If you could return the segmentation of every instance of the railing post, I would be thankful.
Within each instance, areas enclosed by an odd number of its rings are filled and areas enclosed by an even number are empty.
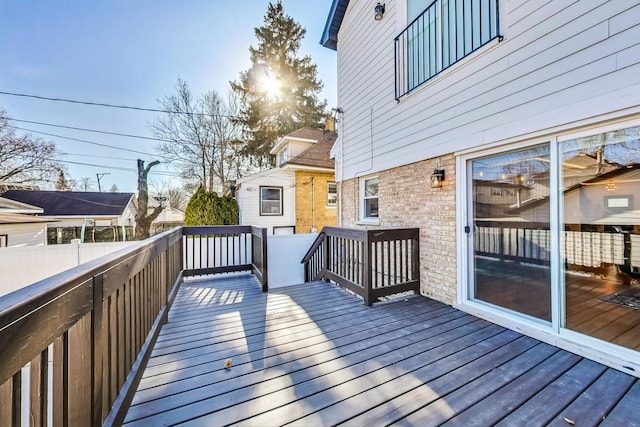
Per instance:
[[[366,231],[365,236],[363,248],[364,252],[363,256],[364,260],[364,267],[363,288],[364,294],[363,296],[365,305],[370,307],[373,303],[372,292],[372,255],[371,250],[370,231]]]
[[[419,229],[416,229],[414,237],[412,239],[412,256],[413,280],[418,280],[418,292],[420,292],[420,245],[419,243],[420,233]]]
[[[268,274],[267,245],[267,228],[261,228],[261,235],[262,257],[262,266],[263,270],[262,275],[262,292],[268,292]]]
[[[321,261],[320,271],[322,272],[321,278],[323,279],[326,277],[325,272],[330,271],[329,264],[329,260],[331,259],[330,254],[330,237],[328,232],[324,234],[323,242],[324,248],[323,255],[320,261]]]
[[[102,425],[103,399],[102,395],[103,391],[103,372],[104,368],[103,363],[104,346],[103,327],[104,318],[103,313],[103,287],[106,274],[99,274],[93,277],[93,308],[91,316],[91,373],[92,377],[91,386],[92,390],[91,403],[92,401],[91,415],[92,425]]]

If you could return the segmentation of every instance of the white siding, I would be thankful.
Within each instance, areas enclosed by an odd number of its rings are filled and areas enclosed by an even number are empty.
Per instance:
[[[274,169],[269,171],[259,173],[252,176],[243,178],[241,182],[241,186],[237,193],[237,199],[240,209],[240,225],[253,225],[268,228],[268,235],[273,235],[273,226],[295,226],[295,176],[293,172],[287,172],[280,169]],[[261,186],[266,186],[281,187],[283,191],[283,215],[279,216],[261,216],[259,208],[260,203],[259,199]]]
[[[307,142],[296,141],[294,140],[289,140],[288,147],[288,159],[290,160],[303,152],[307,149],[314,144]]]
[[[398,102],[394,99],[394,38],[405,23],[402,6],[388,7],[382,21],[373,21],[371,3],[351,0],[338,37],[339,106],[344,110],[343,138],[344,144],[344,180],[469,148],[547,132],[569,129],[581,121],[593,122],[610,118],[612,112],[619,116],[640,111],[640,5],[625,0],[597,1],[510,2],[501,0],[500,33],[506,37],[501,43],[495,40],[436,77]]]
[[[7,235],[7,242],[9,247],[30,246],[40,246],[46,244],[46,223],[32,223],[30,224],[4,224],[0,225],[0,235]]]

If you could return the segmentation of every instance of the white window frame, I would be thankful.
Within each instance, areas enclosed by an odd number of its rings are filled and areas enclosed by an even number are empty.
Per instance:
[[[283,149],[278,152],[278,166],[279,166],[288,161],[288,146],[285,146]]]
[[[501,144],[495,144],[481,149],[475,148],[456,153],[456,181],[466,184],[456,193],[456,211],[459,233],[457,233],[457,297],[454,306],[466,312],[510,329],[521,331],[527,335],[580,355],[600,362],[632,375],[638,376],[640,365],[637,361],[637,351],[619,346],[594,337],[565,328],[564,323],[566,305],[564,301],[564,286],[561,282],[559,259],[554,256],[551,261],[552,277],[552,319],[551,323],[541,322],[519,313],[493,307],[470,300],[469,283],[470,266],[468,260],[473,247],[472,238],[474,233],[467,233],[463,231],[470,223],[468,208],[472,195],[468,188],[471,177],[469,161],[478,158],[533,146],[542,143],[550,143],[551,164],[560,165],[560,144],[565,141],[578,138],[640,125],[640,118],[631,120],[616,120],[609,123],[582,126],[580,129],[558,130],[547,136],[530,138],[522,137],[508,146]],[[558,192],[552,191],[550,195],[551,227],[551,253],[558,254],[560,249],[560,229],[562,225],[560,214],[562,201]],[[551,170],[550,188],[559,188],[560,171],[556,168]]]
[[[360,221],[363,223],[371,223],[375,224],[379,223],[379,176],[369,176],[360,180]],[[377,216],[366,216],[366,200],[377,199],[378,203],[378,212]],[[365,196],[366,183],[374,179],[378,181],[378,190],[375,196]]]
[[[327,182],[327,206],[330,207],[337,207],[338,203],[337,183],[332,181],[328,181],[330,182]],[[330,188],[332,188],[336,191],[332,192],[330,191]]]
[[[283,216],[283,187],[271,186],[259,186],[259,212],[260,216]],[[280,195],[279,200],[279,212],[275,213],[271,212],[264,212],[263,207],[263,194],[263,190],[278,190]],[[270,201],[269,199],[265,201]]]

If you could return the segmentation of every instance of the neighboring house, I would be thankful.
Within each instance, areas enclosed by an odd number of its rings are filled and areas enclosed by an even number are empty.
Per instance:
[[[42,208],[42,213],[37,214],[39,218],[57,222],[54,227],[48,227],[47,238],[48,244],[68,243],[73,239],[80,239],[85,242],[100,241],[116,241],[133,239],[136,209],[134,193],[80,192],[13,190],[2,194],[3,198]]]
[[[336,133],[319,129],[302,128],[280,138],[271,151],[276,157],[276,167],[239,179],[237,183],[236,197],[240,207],[240,223],[267,227],[269,234],[287,234],[316,232],[326,225],[337,225],[337,189],[334,176],[334,161],[328,156],[336,137]]]
[[[0,247],[37,246],[46,245],[47,224],[56,222],[51,220],[34,216],[44,212],[41,208],[12,200],[7,199],[0,197]]]
[[[151,225],[151,234],[154,235],[168,230],[174,227],[184,225],[184,211],[169,206],[165,206],[161,213],[156,218]],[[148,207],[148,214],[152,213],[157,205],[156,203],[151,203]]]
[[[421,293],[477,315],[599,360],[636,375],[640,372],[640,308],[632,274],[620,274],[615,244],[605,245],[601,241],[625,236],[622,257],[630,261],[640,245],[640,221],[635,213],[640,207],[640,179],[635,171],[640,161],[640,3],[617,1],[550,2],[491,0],[401,0],[383,5],[361,0],[333,0],[321,44],[337,51],[338,87],[338,139],[334,147],[340,206],[339,225],[347,227],[420,227]],[[598,248],[601,267],[616,274],[603,275],[586,266],[576,273],[575,259],[585,247]],[[567,230],[599,243],[579,246]],[[547,199],[547,209],[534,209],[534,200]],[[626,305],[614,304],[616,299],[627,301]]]

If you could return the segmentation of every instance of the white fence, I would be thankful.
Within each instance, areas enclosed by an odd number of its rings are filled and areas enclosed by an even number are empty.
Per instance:
[[[4,295],[48,277],[110,253],[114,252],[137,242],[79,243],[74,240],[71,244],[39,246],[16,247],[0,248],[0,296]]]
[[[272,235],[268,236],[267,257],[268,255],[268,280],[270,289],[304,283],[304,265],[300,262],[313,243],[318,234],[312,234],[278,235]]]

